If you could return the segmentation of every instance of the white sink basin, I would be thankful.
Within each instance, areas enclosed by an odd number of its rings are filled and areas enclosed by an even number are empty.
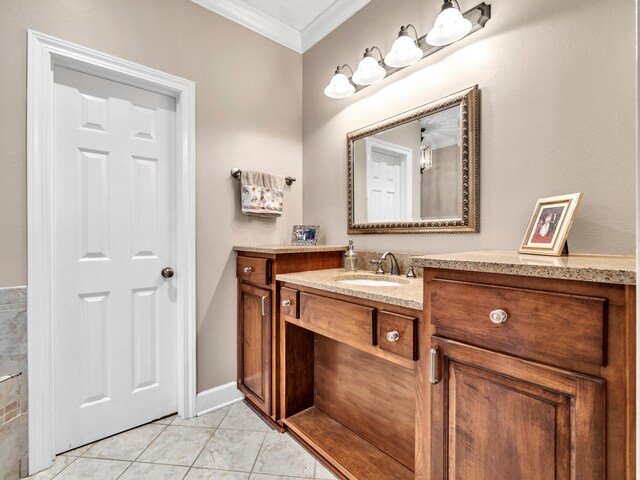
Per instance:
[[[366,286],[394,287],[402,285],[403,284],[387,280],[369,279],[346,279],[342,280],[337,280],[337,282],[349,285]]]

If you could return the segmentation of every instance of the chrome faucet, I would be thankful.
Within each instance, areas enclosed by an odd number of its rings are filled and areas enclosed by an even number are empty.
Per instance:
[[[380,259],[380,264],[385,261],[389,256],[391,260],[391,274],[394,275],[400,275],[400,271],[399,266],[397,262],[397,260],[394,254],[390,252],[385,252]]]

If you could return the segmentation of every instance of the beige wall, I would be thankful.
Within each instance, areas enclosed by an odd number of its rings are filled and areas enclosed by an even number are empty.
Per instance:
[[[422,218],[460,218],[462,210],[462,163],[460,159],[460,148],[457,144],[432,150],[432,167],[424,171],[420,188],[421,207],[420,211]]]
[[[289,241],[291,225],[302,222],[302,181],[285,190],[285,216],[275,221],[245,217],[239,213],[239,186],[228,174],[232,167],[259,169],[300,178],[302,167],[301,56],[186,0],[1,0],[0,11],[0,251],[0,286],[25,285],[26,278],[26,30],[33,29],[195,81],[197,88],[197,228],[198,390],[202,391],[235,379],[236,312],[234,255],[231,249],[233,244],[276,243]]]
[[[585,192],[569,241],[572,252],[635,254],[635,27],[634,0],[606,2],[599,0],[535,0],[531,1],[491,0],[493,15],[486,29],[343,101],[326,98],[322,93],[337,64],[349,63],[355,67],[365,48],[375,44],[388,52],[400,26],[412,22],[422,34],[431,27],[440,2],[419,0],[375,0],[303,56],[304,164],[304,222],[321,225],[329,243],[340,243],[346,240],[346,133],[478,83],[481,90],[481,234],[369,235],[354,236],[356,249],[437,252],[479,249],[517,250],[537,198],[564,193]],[[463,11],[474,6],[476,0],[459,0]]]

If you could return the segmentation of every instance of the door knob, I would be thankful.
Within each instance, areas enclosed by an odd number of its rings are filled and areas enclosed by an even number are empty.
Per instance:
[[[171,278],[173,277],[175,273],[173,269],[170,267],[166,267],[161,270],[161,275],[165,278]]]

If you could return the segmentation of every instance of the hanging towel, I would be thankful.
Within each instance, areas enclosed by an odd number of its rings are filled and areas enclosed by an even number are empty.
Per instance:
[[[283,203],[283,189],[285,182],[285,177],[254,171],[246,170],[242,170],[241,175],[241,195],[242,213],[262,217],[277,217],[282,215]]]

